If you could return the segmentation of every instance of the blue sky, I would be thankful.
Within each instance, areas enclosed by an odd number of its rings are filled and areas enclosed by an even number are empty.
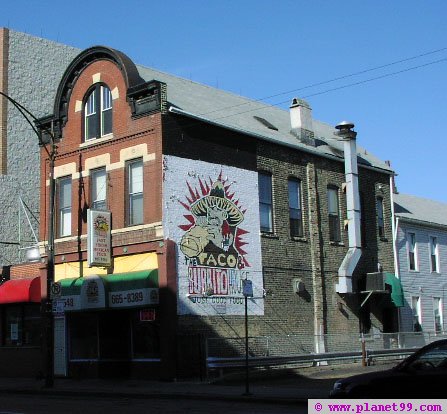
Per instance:
[[[286,108],[294,96],[304,98],[312,105],[314,118],[334,125],[345,119],[354,122],[358,133],[358,143],[383,160],[390,160],[397,174],[398,191],[447,202],[447,187],[443,181],[447,176],[447,135],[442,123],[446,118],[447,80],[447,2],[443,0],[405,0],[323,1],[247,0],[205,1],[193,0],[149,1],[79,0],[75,2],[16,0],[6,2],[0,14],[0,25],[83,49],[90,46],[102,44],[121,50],[138,63],[255,99],[265,98],[266,102]],[[364,73],[313,87],[305,87],[359,72]],[[368,70],[387,65],[379,70]],[[388,65],[414,57],[401,63]]]

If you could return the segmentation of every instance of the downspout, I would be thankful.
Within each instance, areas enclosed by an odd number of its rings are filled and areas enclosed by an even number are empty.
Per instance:
[[[390,175],[390,198],[392,218],[393,247],[394,263],[394,269],[396,278],[400,279],[400,273],[398,251],[397,243],[398,241],[399,217],[395,215],[394,194],[398,192],[395,187],[395,182],[394,175]],[[401,332],[402,320],[401,322],[402,317],[400,309],[401,308],[397,308],[398,332]]]
[[[354,124],[344,121],[336,126],[337,131],[336,134],[344,143],[345,178],[346,182],[346,193],[347,211],[349,248],[338,270],[338,281],[336,288],[336,293],[353,293],[352,280],[352,276],[362,254],[360,222],[361,213],[360,210],[360,201],[358,181],[358,172],[356,142],[356,137],[357,133],[353,130]]]

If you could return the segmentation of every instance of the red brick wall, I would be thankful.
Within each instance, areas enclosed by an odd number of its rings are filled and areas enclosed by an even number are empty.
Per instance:
[[[24,264],[11,266],[10,271],[10,279],[28,279],[33,278],[39,276],[39,270],[42,264],[38,263],[31,263],[29,264]]]
[[[62,131],[62,140],[58,143],[56,163],[56,167],[74,162],[78,173],[86,170],[85,159],[109,153],[110,163],[120,162],[120,150],[141,144],[147,144],[148,154],[155,154],[155,159],[144,163],[144,224],[162,221],[162,153],[161,130],[161,113],[132,119],[131,110],[126,98],[127,87],[121,71],[113,62],[106,60],[94,62],[86,67],[75,82],[68,106],[68,120]],[[119,97],[113,101],[113,139],[96,143],[92,140],[89,146],[80,146],[83,142],[83,111],[75,112],[76,101],[83,102],[87,92],[93,84],[93,75],[101,73],[100,82],[105,83],[112,91],[118,87]],[[112,223],[113,229],[125,228],[125,173],[124,168],[109,170],[107,195],[109,208],[112,212]],[[90,186],[89,177],[72,180],[72,237],[87,233],[87,227],[84,221],[78,219],[84,205],[90,205]],[[42,149],[43,160],[41,164],[42,181],[41,186],[41,216],[40,229],[41,239],[47,239],[49,189],[45,182],[48,177],[48,166],[46,153]],[[133,244],[148,240],[148,234],[132,237],[125,237],[121,234],[116,236],[113,244]],[[78,250],[77,242],[71,242],[62,244],[57,243],[56,254]],[[85,249],[84,242],[80,250]]]

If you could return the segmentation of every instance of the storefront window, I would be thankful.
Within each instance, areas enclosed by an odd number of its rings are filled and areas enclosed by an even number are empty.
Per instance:
[[[22,330],[23,326],[22,323],[21,306],[11,306],[5,309],[5,346],[18,346],[22,345]]]
[[[140,358],[143,359],[160,359],[160,344],[158,322],[156,321],[140,321],[139,312],[135,312],[132,325],[133,342],[133,358],[136,359]]]
[[[96,313],[83,313],[81,314],[71,314],[69,320],[71,344],[70,349],[71,350],[70,355],[71,359],[98,359],[98,347],[97,326],[98,322]]]
[[[41,323],[40,304],[20,304],[18,305],[8,305],[1,308],[0,319],[1,331],[0,344],[4,346],[40,346],[41,340]]]
[[[41,342],[41,334],[42,330],[41,321],[40,305],[25,305],[23,309],[24,310],[23,317],[23,344],[28,345],[39,346]]]

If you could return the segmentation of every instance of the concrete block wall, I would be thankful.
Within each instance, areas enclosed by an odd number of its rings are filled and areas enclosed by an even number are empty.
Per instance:
[[[2,83],[7,86],[6,93],[26,108],[38,118],[53,112],[54,99],[59,82],[69,62],[79,53],[78,49],[3,28],[0,33],[3,46],[1,52],[2,69],[0,76],[7,77],[7,82]],[[3,156],[5,161],[0,182],[0,205],[7,206],[0,222],[0,241],[9,241],[18,242],[20,236],[22,240],[34,240],[23,213],[19,221],[20,206],[18,196],[22,198],[31,211],[38,217],[39,213],[39,150],[37,137],[19,111],[11,104],[7,104],[2,100],[1,108],[6,114],[5,127],[2,131],[2,138],[5,145]],[[23,260],[23,252],[15,246],[0,245],[0,265],[16,264]],[[32,220],[35,232],[38,232],[36,221]]]

